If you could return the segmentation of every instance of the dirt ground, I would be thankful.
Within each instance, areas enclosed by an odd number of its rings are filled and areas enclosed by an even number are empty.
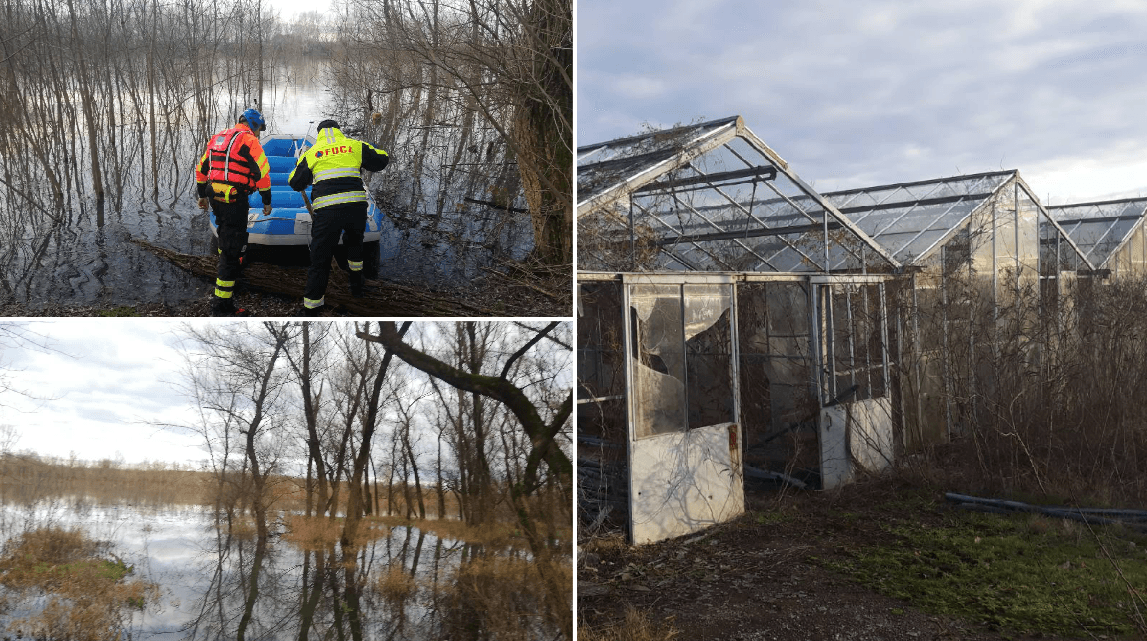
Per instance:
[[[940,519],[949,508],[938,491],[934,501],[898,501],[900,496],[921,491],[890,478],[856,483],[837,491],[790,493],[779,499],[776,491],[746,490],[746,514],[731,522],[692,535],[641,547],[626,546],[621,538],[597,539],[578,548],[578,604],[579,630],[596,629],[622,620],[629,606],[648,613],[651,621],[665,622],[680,631],[678,639],[747,641],[888,640],[987,640],[1027,638],[1000,634],[975,623],[925,613],[908,604],[875,592],[820,566],[816,559],[839,559],[848,551],[888,536],[880,527],[881,521],[913,511],[920,520]]]

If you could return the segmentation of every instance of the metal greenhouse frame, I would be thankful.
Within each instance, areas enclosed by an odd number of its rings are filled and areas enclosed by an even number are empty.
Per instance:
[[[643,271],[647,268],[698,271],[742,271],[811,272],[865,271],[871,263],[884,273],[900,269],[900,263],[791,170],[788,164],[747,128],[740,116],[736,116],[578,148],[579,267],[597,270]],[[604,248],[592,252],[592,239],[602,237]]]
[[[1049,211],[1056,222],[1080,248],[1087,259],[1097,270],[1108,270],[1111,276],[1117,278],[1132,276],[1140,277],[1147,276],[1147,230],[1143,224],[1147,213],[1147,197],[1048,207]]]

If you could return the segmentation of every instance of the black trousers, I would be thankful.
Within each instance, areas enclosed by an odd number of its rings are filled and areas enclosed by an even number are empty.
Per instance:
[[[216,217],[220,253],[219,254],[214,306],[224,308],[231,308],[233,304],[232,299],[236,282],[242,273],[241,257],[248,242],[247,221],[249,209],[247,197],[232,203],[224,203],[211,199],[211,205]]]
[[[304,307],[315,308],[322,306],[331,268],[331,261],[341,236],[345,252],[352,285],[362,283],[363,245],[368,205],[364,202],[332,206],[316,210],[312,218],[310,253],[311,262],[304,294]]]

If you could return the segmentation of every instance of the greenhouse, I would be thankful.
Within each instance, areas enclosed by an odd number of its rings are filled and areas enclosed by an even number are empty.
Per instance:
[[[737,117],[579,148],[579,267],[599,270],[578,272],[579,508],[590,531],[609,521],[626,526],[632,541],[642,543],[687,533],[742,513],[744,478],[816,488],[838,487],[862,469],[878,470],[890,464],[894,450],[892,369],[896,358],[889,332],[888,286],[900,264],[800,178]]]
[[[1108,270],[1111,277],[1118,278],[1130,276],[1141,277],[1147,276],[1147,235],[1143,223],[1147,207],[1147,197],[1051,207],[1048,208],[1051,215],[1077,245],[1093,266],[1099,270]]]
[[[904,266],[904,290],[895,319],[906,338],[900,381],[905,391],[900,428],[903,445],[908,448],[945,441],[962,428],[976,411],[974,401],[958,402],[954,389],[987,389],[994,385],[996,346],[1003,332],[1034,334],[1041,318],[1057,318],[1065,286],[1078,272],[1091,270],[1091,263],[1065,230],[1052,218],[1016,170],[1006,170],[827,193],[823,196]],[[1038,358],[1038,350],[1032,349],[1026,358]]]
[[[684,534],[742,512],[745,480],[819,488],[837,487],[859,473],[888,467],[899,449],[944,441],[976,408],[952,400],[956,381],[992,386],[992,346],[1000,331],[1030,331],[1047,305],[1057,303],[1062,273],[1091,268],[1085,256],[1051,217],[1016,171],[1000,171],[818,194],[737,117],[732,117],[578,148],[579,286],[578,306],[579,504],[588,531],[611,522],[624,525],[636,544]]]

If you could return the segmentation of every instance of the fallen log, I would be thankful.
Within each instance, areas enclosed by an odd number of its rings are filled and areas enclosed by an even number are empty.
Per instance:
[[[325,296],[326,304],[336,311],[358,316],[464,316],[498,316],[492,311],[458,299],[449,294],[414,288],[383,280],[368,281],[367,292],[363,298],[352,298],[345,277],[339,268],[334,268]],[[292,267],[256,262],[245,269],[239,285],[250,290],[302,299],[306,278],[307,267]],[[190,255],[157,246],[140,239],[132,239],[135,243],[179,267],[199,276],[214,278],[217,271],[216,257]]]

